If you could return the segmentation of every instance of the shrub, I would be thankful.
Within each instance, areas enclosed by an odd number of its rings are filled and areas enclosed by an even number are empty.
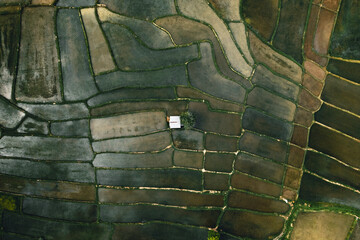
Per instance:
[[[220,238],[220,234],[217,232],[214,231],[210,231],[208,232],[208,236],[207,240],[219,240]]]

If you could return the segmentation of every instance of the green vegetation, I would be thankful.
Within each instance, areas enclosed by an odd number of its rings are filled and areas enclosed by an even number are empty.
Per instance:
[[[0,209],[3,209],[11,211],[15,211],[16,209],[16,200],[12,197],[4,195],[0,195]]]
[[[195,123],[195,119],[194,115],[190,112],[183,112],[183,114],[182,112],[180,116],[181,118],[181,122],[185,129],[189,129],[193,127],[194,127]]]
[[[210,231],[208,232],[208,236],[207,240],[219,240],[220,238],[220,234],[217,232],[214,231]]]

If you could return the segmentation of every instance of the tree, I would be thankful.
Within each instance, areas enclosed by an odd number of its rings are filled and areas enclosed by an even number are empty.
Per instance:
[[[181,113],[180,117],[182,125],[183,125],[185,129],[189,129],[193,127],[194,127],[195,123],[195,119],[194,115],[190,112],[186,111],[188,112],[185,112]]]

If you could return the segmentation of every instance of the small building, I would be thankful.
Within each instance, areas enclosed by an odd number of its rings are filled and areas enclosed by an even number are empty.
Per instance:
[[[181,123],[180,116],[170,116],[168,119],[169,125],[171,129],[175,128],[173,129],[181,128]]]

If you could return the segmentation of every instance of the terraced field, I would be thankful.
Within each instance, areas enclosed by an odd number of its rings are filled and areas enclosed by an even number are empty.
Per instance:
[[[331,239],[360,240],[360,47],[359,43],[360,3],[355,0],[155,0],[0,0],[0,240],[53,239],[97,239],[213,240],[258,239]],[[195,118],[194,126],[184,129],[169,129],[166,116],[180,115],[189,111]]]

